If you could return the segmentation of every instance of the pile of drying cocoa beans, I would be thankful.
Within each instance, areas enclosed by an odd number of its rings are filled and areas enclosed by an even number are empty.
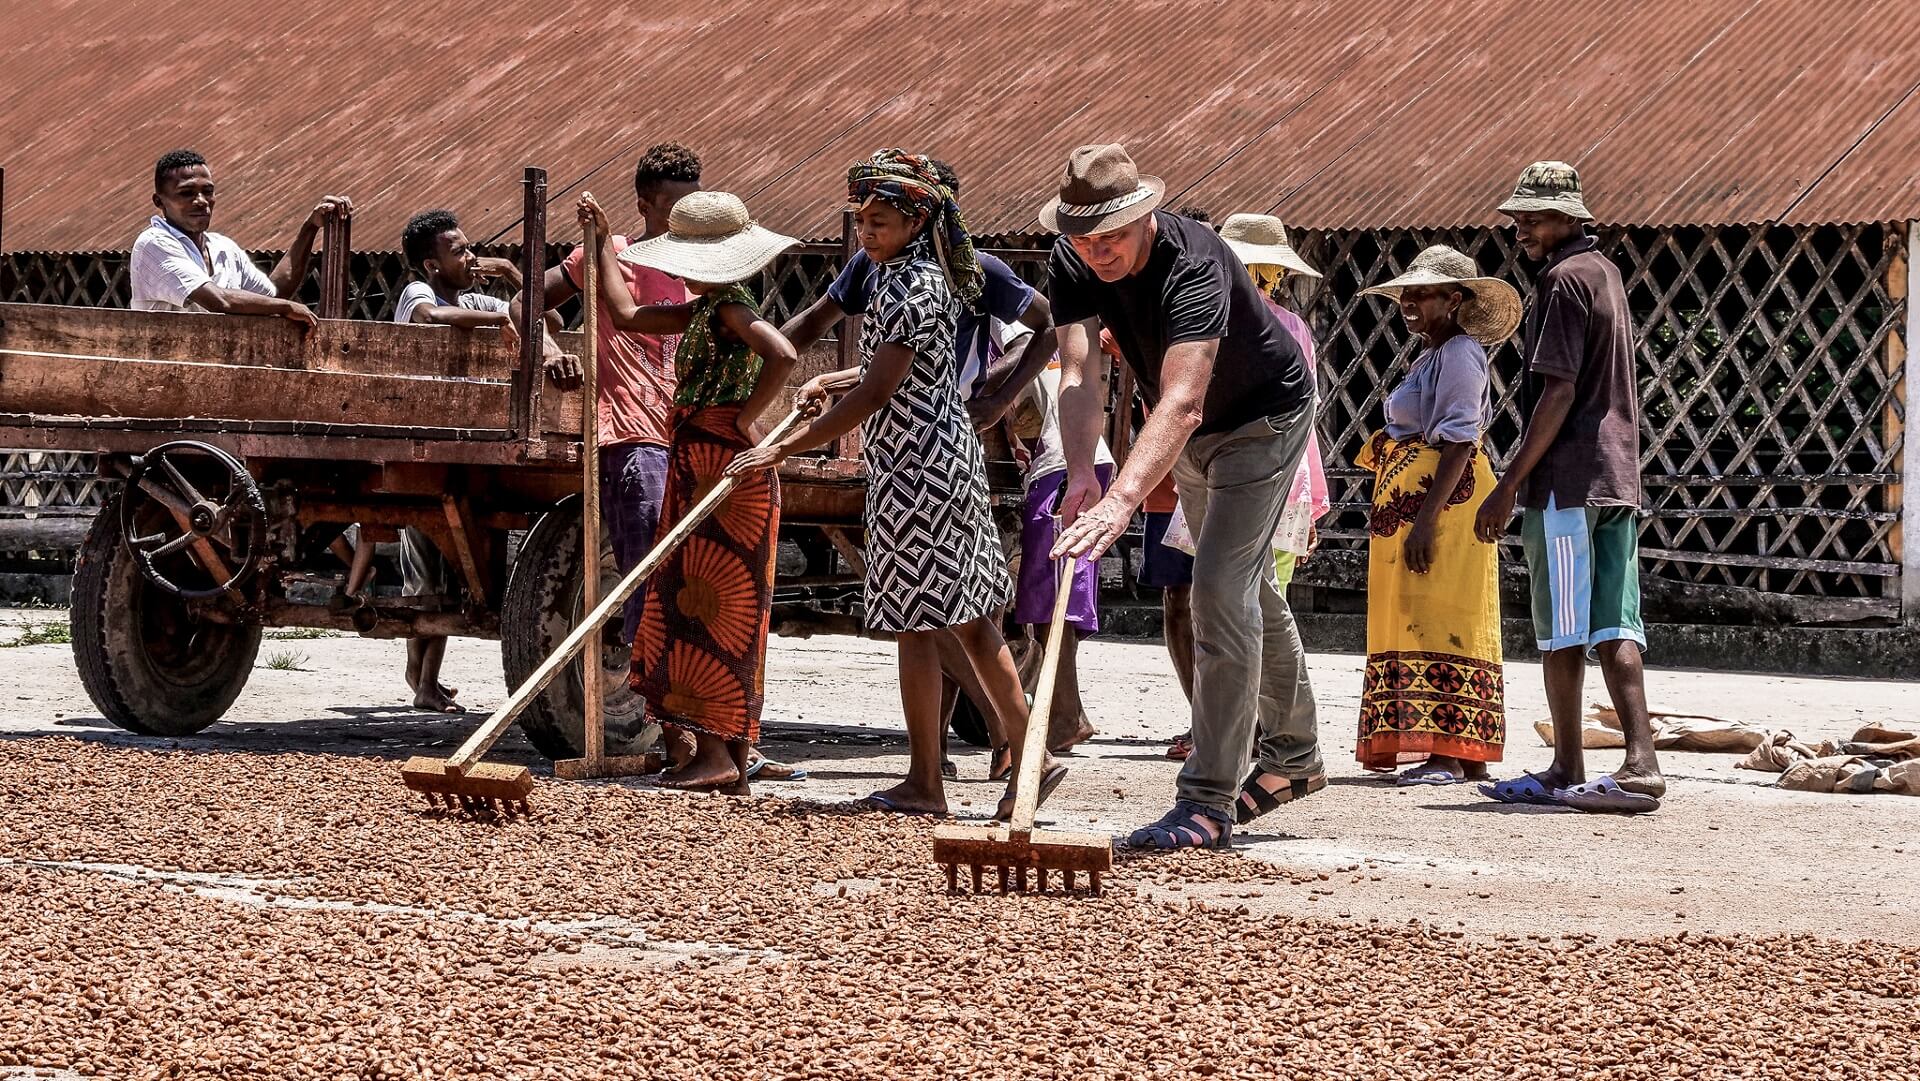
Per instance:
[[[1289,872],[1218,853],[1121,864],[1105,896],[949,896],[929,858],[928,824],[780,800],[685,796],[607,784],[538,783],[528,821],[448,819],[402,788],[395,762],[380,759],[128,748],[61,738],[0,742],[0,1077],[45,1073],[92,1078],[756,1078],[945,1079],[1216,1077],[1277,1078],[1918,1078],[1911,1010],[1920,988],[1920,951],[1809,938],[1672,937],[1622,941],[1480,941],[1418,924],[1358,926],[1151,900],[1138,884],[1178,874],[1193,882],[1286,883]]]

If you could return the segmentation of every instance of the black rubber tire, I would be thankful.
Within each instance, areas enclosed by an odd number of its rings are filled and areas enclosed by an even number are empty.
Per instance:
[[[124,543],[117,494],[96,515],[82,547],[74,572],[70,618],[72,647],[80,678],[93,703],[107,720],[127,731],[153,736],[183,736],[198,732],[221,718],[242,691],[250,675],[262,636],[261,626],[211,623],[190,618],[185,603],[151,583],[139,570]]]
[[[980,708],[964,690],[957,695],[950,719],[950,728],[954,735],[970,745],[985,748],[991,743],[984,715]]]
[[[508,687],[519,687],[566,638],[579,616],[580,499],[573,496],[539,519],[520,545],[502,602],[501,633],[503,666]],[[581,757],[584,702],[579,661],[560,674],[521,715],[518,723],[537,751],[550,760]],[[601,653],[607,755],[641,755],[659,740],[659,728],[646,722],[644,701],[626,683],[631,654],[610,631]],[[603,597],[620,581],[603,527],[601,588]]]

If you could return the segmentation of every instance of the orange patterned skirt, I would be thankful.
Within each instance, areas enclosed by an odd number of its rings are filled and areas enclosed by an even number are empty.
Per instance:
[[[732,492],[649,579],[643,615],[634,642],[629,684],[647,700],[653,721],[731,740],[757,741],[763,704],[764,661],[772,598],[780,503],[777,470],[766,470],[740,477]],[[720,481],[728,464],[751,444],[737,431],[738,406],[676,409],[659,533],[662,537]]]

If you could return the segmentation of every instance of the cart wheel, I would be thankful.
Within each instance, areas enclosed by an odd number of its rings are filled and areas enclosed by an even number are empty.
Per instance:
[[[571,497],[539,519],[520,546],[502,603],[501,626],[503,664],[508,686],[518,687],[563,642],[581,616],[579,565],[581,516],[579,497]],[[659,739],[659,727],[646,722],[644,702],[627,684],[631,651],[617,642],[618,621],[611,621],[598,659],[603,688],[607,755],[637,755],[649,750]],[[576,661],[522,713],[518,722],[535,749],[550,760],[579,757],[582,753],[584,701],[580,662]],[[620,579],[603,525],[601,595],[614,590]]]
[[[238,696],[250,674],[262,636],[261,626],[213,623],[194,617],[185,600],[148,579],[123,537],[121,503],[125,494],[116,494],[97,514],[81,550],[74,577],[71,614],[72,644],[78,671],[89,696],[105,718],[121,728],[144,735],[179,736],[197,732],[219,719]],[[161,557],[179,563],[162,569],[188,582],[199,569],[183,551]],[[159,529],[167,512],[149,499],[134,527]]]
[[[120,499],[121,528],[142,572],[157,586],[187,600],[211,598],[236,588],[250,577],[259,563],[264,541],[266,510],[262,494],[242,464],[223,450],[204,443],[184,440],[165,443],[136,458]],[[168,554],[192,553],[198,584],[167,569]],[[155,513],[156,505],[169,513]]]

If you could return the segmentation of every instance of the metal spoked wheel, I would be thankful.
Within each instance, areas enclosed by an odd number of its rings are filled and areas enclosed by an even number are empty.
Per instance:
[[[176,441],[160,445],[134,461],[120,504],[120,525],[128,550],[142,574],[155,585],[184,600],[202,600],[228,593],[243,584],[257,569],[264,544],[267,511],[259,489],[240,461],[217,447],[194,441]],[[201,573],[184,575],[171,568],[181,566],[181,556]]]

